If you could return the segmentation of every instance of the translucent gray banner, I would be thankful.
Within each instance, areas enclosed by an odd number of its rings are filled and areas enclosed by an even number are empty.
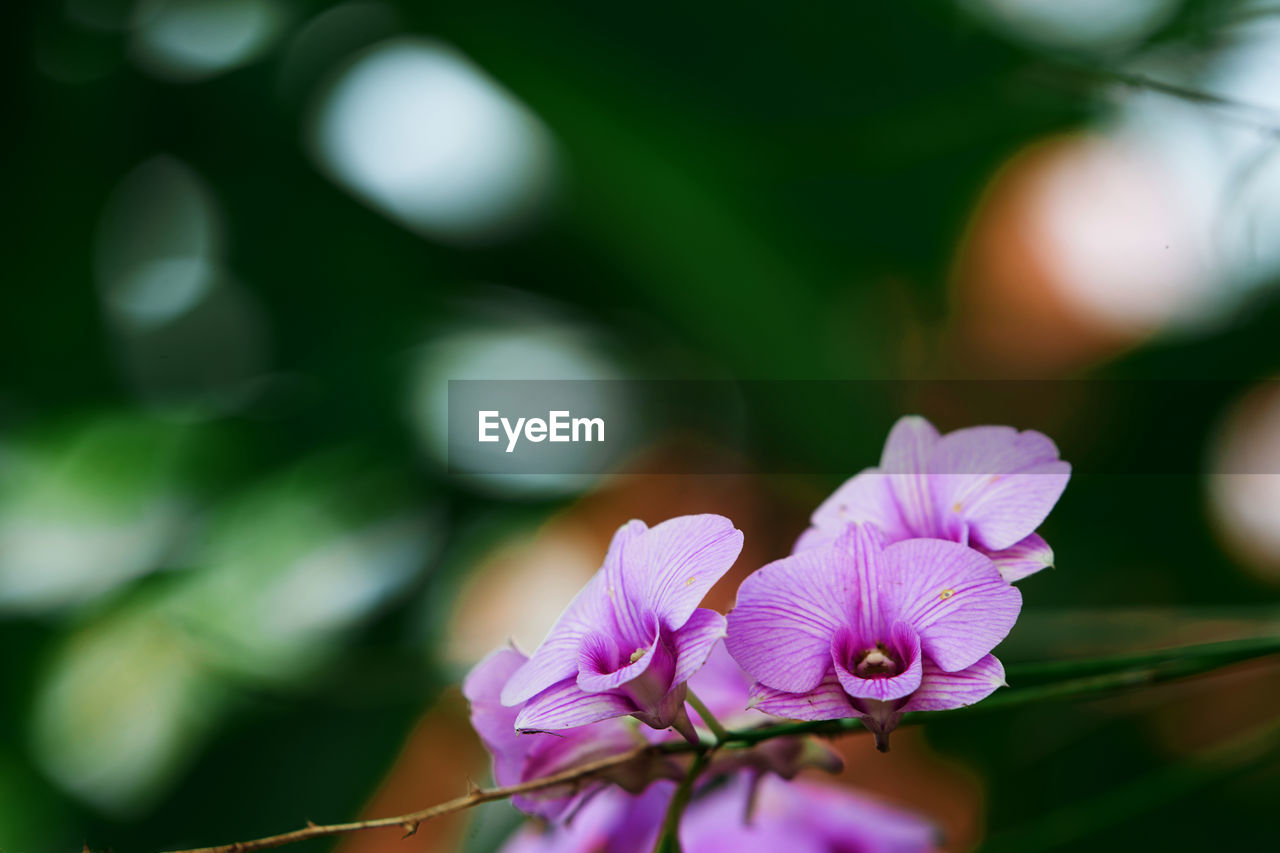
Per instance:
[[[1006,425],[1048,434],[1078,474],[1280,474],[1280,383],[1270,380],[908,381],[879,380],[815,381],[553,380],[454,380],[449,383],[449,471],[460,474],[504,475],[521,474],[590,475],[642,470],[647,473],[688,474],[786,473],[843,475],[878,464],[880,447],[896,419],[906,414],[924,415],[942,432],[984,424]],[[1251,445],[1243,449],[1222,442],[1224,433],[1242,433]]]

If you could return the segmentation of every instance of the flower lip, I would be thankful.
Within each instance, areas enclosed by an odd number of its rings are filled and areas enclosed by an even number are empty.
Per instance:
[[[833,639],[831,649],[832,661],[837,677],[846,693],[855,698],[888,699],[900,698],[913,692],[920,684],[922,660],[918,634],[905,623],[895,623],[889,631],[876,632],[877,635],[864,638],[851,628],[843,628]]]
[[[872,678],[893,677],[901,668],[901,663],[893,657],[892,653],[882,641],[877,641],[874,647],[865,649],[858,655],[853,668],[856,675],[861,678]]]
[[[838,633],[832,643],[833,663],[860,679],[873,679],[892,678],[910,667],[910,649],[900,648],[905,643],[895,642],[894,633],[899,641],[905,639],[900,627],[896,632],[877,632],[874,636],[863,638],[852,629],[846,629]]]
[[[602,634],[592,635],[583,639],[579,654],[577,682],[580,688],[588,692],[601,692],[618,688],[644,674],[654,661],[660,642],[660,638],[657,631],[647,644],[633,646],[625,641],[621,644],[613,638]]]
[[[675,666],[675,659],[672,651],[660,636],[655,642],[653,647],[645,652],[644,667],[620,686],[622,691],[641,711],[654,712],[658,718],[665,715],[657,712],[669,693],[675,686],[672,682]]]

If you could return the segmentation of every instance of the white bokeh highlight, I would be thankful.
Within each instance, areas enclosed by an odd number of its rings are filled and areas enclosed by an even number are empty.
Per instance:
[[[151,612],[134,608],[111,614],[74,632],[53,656],[33,694],[30,744],[36,761],[63,789],[116,817],[135,817],[150,807],[183,768],[221,712],[226,696],[202,669],[198,659],[175,626]]]
[[[959,0],[959,5],[973,15],[1011,38],[1034,45],[1091,52],[1107,52],[1131,45],[1153,32],[1177,10],[1178,0],[1027,0]]]
[[[1280,381],[1274,380],[1258,385],[1227,411],[1211,452],[1208,492],[1210,515],[1228,550],[1256,575],[1273,583],[1280,582]]]
[[[135,9],[132,55],[138,65],[153,76],[174,82],[185,83],[199,81],[241,66],[259,57],[274,43],[284,24],[284,15],[273,0],[142,0]]]
[[[184,437],[180,427],[131,419],[101,419],[43,441],[17,440],[0,447],[0,611],[42,614],[87,605],[143,575],[160,568],[183,531],[192,507],[176,472]]]
[[[1036,242],[1065,302],[1097,324],[1126,335],[1143,335],[1189,314],[1199,305],[1206,282],[1205,242],[1190,212],[1189,200],[1163,166],[1126,139],[1083,136],[1061,150],[1035,177],[1030,214]]]
[[[322,97],[314,122],[313,145],[318,162],[335,181],[378,210],[410,228],[443,240],[470,242],[496,238],[528,218],[544,204],[551,186],[553,158],[551,138],[542,123],[508,92],[456,49],[437,41],[405,37],[382,42],[357,57]]]
[[[272,346],[268,320],[255,294],[239,282],[228,267],[219,210],[208,184],[189,165],[167,154],[152,156],[122,178],[105,203],[95,239],[95,279],[118,368],[138,396],[151,407],[198,419],[240,409],[252,402],[270,368]]]
[[[100,294],[114,321],[139,329],[151,329],[176,319],[195,307],[211,291],[222,248],[222,227],[216,205],[204,181],[185,163],[168,155],[156,155],[123,177],[108,199],[96,236],[95,271]]]

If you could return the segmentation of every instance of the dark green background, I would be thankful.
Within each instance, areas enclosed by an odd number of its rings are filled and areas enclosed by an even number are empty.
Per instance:
[[[466,321],[479,282],[539,295],[604,332],[609,348],[640,375],[794,379],[896,377],[900,316],[883,284],[890,278],[929,321],[947,319],[946,277],[969,212],[992,172],[1021,146],[1048,133],[1085,126],[1103,106],[1091,78],[1076,73],[1075,59],[1036,53],[998,38],[947,3],[697,3],[663,8],[628,3],[397,2],[390,30],[351,35],[350,51],[399,32],[430,34],[456,46],[542,117],[561,149],[565,175],[555,207],[534,229],[496,245],[459,248],[414,235],[358,203],[324,177],[305,154],[302,131],[314,79],[280,85],[280,50],[245,68],[186,86],[150,78],[128,61],[126,35],[76,26],[56,2],[13,6],[4,32],[7,220],[0,319],[0,437],[47,443],[56,459],[60,440],[88,417],[141,411],[143,404],[122,376],[93,283],[93,239],[106,200],[123,175],[160,151],[184,160],[205,179],[223,210],[230,264],[260,302],[273,330],[273,367],[300,382],[237,412],[189,427],[199,438],[182,474],[210,514],[231,497],[317,456],[346,452],[395,481],[386,489],[438,515],[437,547],[413,582],[347,639],[336,655],[302,681],[267,688],[231,682],[230,712],[159,799],[133,818],[104,816],[58,788],[37,766],[27,743],[32,696],[62,638],[83,625],[164,593],[181,573],[144,577],[84,609],[0,618],[0,851],[137,850],[220,841],[287,829],[305,817],[351,816],[381,778],[413,720],[458,673],[441,669],[423,638],[425,603],[440,613],[480,539],[536,522],[564,501],[508,501],[475,493],[423,460],[404,417],[405,352]],[[991,849],[1219,849],[1264,849],[1273,841],[1278,762],[1223,769],[1183,763],[1155,747],[1140,717],[1055,706],[933,724],[931,742],[974,767],[987,784]],[[1060,567],[1026,585],[1025,657],[1034,654],[1037,608],[1164,605],[1192,620],[1209,607],[1274,618],[1275,589],[1235,569],[1208,530],[1202,480],[1194,471],[1145,475],[1097,472],[1076,477],[1045,529]],[[1280,300],[1267,296],[1212,332],[1154,343],[1081,376],[1221,380],[1223,398],[1276,371]],[[771,465],[853,471],[877,458],[883,432],[833,420],[817,422],[779,412],[754,438]],[[1203,447],[1217,412],[1133,411],[1119,443],[1164,423]],[[1189,2],[1153,39],[1212,47],[1211,2]],[[70,85],[40,73],[32,57],[45,49],[90,70],[89,81]],[[284,37],[327,4],[292,2]],[[146,444],[122,451],[121,469],[136,471],[152,451]],[[1196,694],[1206,705],[1200,726],[1214,727],[1213,696]],[[899,412],[877,411],[868,420],[886,424]]]

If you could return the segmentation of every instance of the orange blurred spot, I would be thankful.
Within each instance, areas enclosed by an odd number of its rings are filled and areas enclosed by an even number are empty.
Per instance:
[[[1208,485],[1210,512],[1216,530],[1226,549],[1262,579],[1273,583],[1280,582],[1280,383],[1273,381],[1255,387],[1227,413],[1213,450],[1214,458]]]
[[[364,819],[409,813],[468,793],[468,779],[479,783],[488,776],[488,757],[470,726],[464,702],[458,690],[450,690],[415,726],[390,771],[362,814]],[[346,837],[336,849],[341,853],[440,853],[459,849],[469,815],[460,812],[420,824],[416,834],[402,841],[404,831],[396,828],[364,831]]]
[[[1203,283],[1201,256],[1192,222],[1172,190],[1170,177],[1138,149],[1100,136],[1078,134],[1048,138],[1017,153],[993,177],[974,212],[953,269],[954,320],[949,348],[953,358],[969,372],[998,376],[1053,376],[1116,356],[1185,311]]]

